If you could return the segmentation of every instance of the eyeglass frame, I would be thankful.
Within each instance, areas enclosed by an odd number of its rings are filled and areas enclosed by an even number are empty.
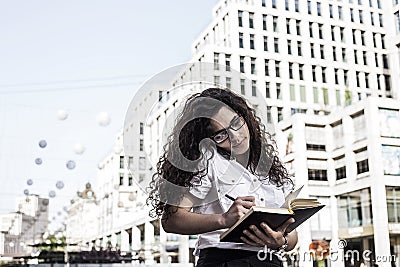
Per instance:
[[[240,115],[238,115],[232,119],[229,126],[220,130],[219,130],[209,137],[217,144],[220,144],[226,141],[230,136],[229,131],[230,129],[236,132],[237,131],[241,129],[246,122],[242,116]],[[214,139],[218,134],[222,133],[225,132],[226,132],[226,138],[225,138],[221,141],[219,141],[219,142]],[[240,126],[238,128],[234,128],[233,129],[232,124],[238,119],[242,122]]]

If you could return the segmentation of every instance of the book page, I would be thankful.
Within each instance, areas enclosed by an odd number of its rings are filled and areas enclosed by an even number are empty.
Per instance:
[[[303,184],[302,186],[297,189],[296,190],[291,192],[286,196],[284,204],[280,207],[282,208],[287,208],[289,209],[291,201],[297,198],[297,197],[304,186]]]

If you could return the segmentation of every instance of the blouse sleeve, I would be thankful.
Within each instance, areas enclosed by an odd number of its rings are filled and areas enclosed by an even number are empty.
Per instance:
[[[207,195],[210,191],[212,187],[212,183],[211,178],[209,174],[208,174],[198,179],[198,177],[193,178],[193,186],[189,191],[192,195],[200,199],[205,199]]]

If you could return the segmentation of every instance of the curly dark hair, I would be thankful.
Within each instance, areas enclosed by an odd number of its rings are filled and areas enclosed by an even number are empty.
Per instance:
[[[194,165],[198,166],[204,158],[204,152],[201,148],[202,143],[212,135],[211,118],[224,106],[230,108],[244,119],[247,124],[250,135],[250,150],[247,168],[250,172],[258,176],[261,182],[268,181],[280,187],[285,183],[293,183],[281,161],[279,160],[275,142],[271,139],[271,135],[267,132],[259,117],[255,115],[255,110],[247,104],[244,98],[228,89],[210,88],[192,95],[186,102],[181,113],[177,117],[175,126],[164,147],[164,152],[157,164],[157,171],[153,176],[148,188],[148,197],[146,201],[147,205],[151,206],[150,217],[162,216],[165,220],[177,210],[179,204],[183,197],[193,186],[194,182],[201,182],[201,178],[207,174],[208,166],[208,160],[203,168],[193,168]],[[231,157],[229,152],[217,147],[217,152],[227,159]],[[180,190],[168,190],[169,183],[179,186]]]

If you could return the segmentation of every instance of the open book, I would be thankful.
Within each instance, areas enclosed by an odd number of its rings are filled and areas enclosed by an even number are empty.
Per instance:
[[[257,206],[254,206],[241,218],[231,227],[220,235],[220,242],[231,242],[244,243],[239,237],[244,236],[243,231],[246,229],[250,231],[249,226],[254,225],[260,228],[260,224],[263,222],[267,223],[273,230],[275,230],[285,223],[289,218],[294,218],[295,222],[289,225],[285,232],[289,233],[325,206],[318,202],[318,200],[314,198],[296,198],[302,188],[302,187],[286,196],[285,202],[281,208],[269,208]]]

